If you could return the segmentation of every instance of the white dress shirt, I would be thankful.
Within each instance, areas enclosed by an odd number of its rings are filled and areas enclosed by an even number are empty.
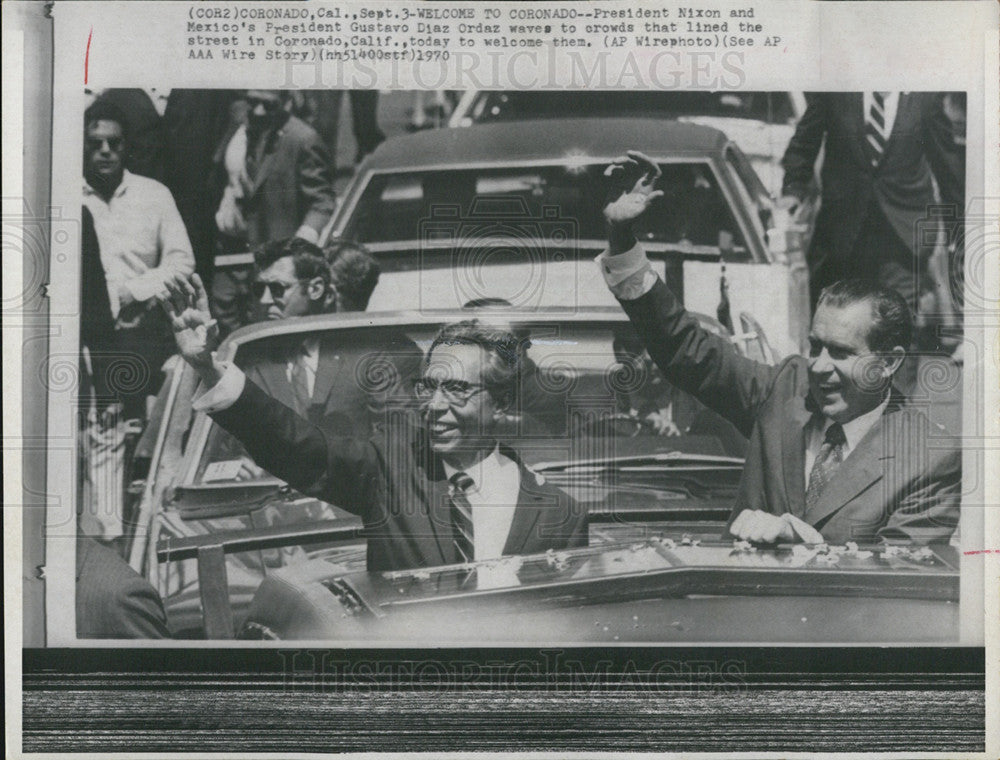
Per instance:
[[[881,417],[889,403],[888,395],[880,405],[866,413],[842,425],[843,430],[846,441],[842,448],[842,456],[844,461]],[[827,429],[832,425],[833,421],[825,417],[820,418],[816,417],[807,424],[808,429],[805,457],[805,483],[808,484],[812,468],[824,442]],[[818,419],[822,419],[821,423],[817,424]]]
[[[464,492],[472,509],[473,531],[476,561],[501,558],[512,524],[520,486],[520,473],[517,463],[500,453],[497,446],[486,458],[464,471],[474,483]],[[450,479],[458,470],[447,463],[442,462],[446,476]]]
[[[92,214],[108,289],[112,314],[117,317],[120,310],[119,290],[123,285],[137,302],[145,302],[166,291],[164,281],[176,274],[187,276],[194,272],[194,257],[185,227],[169,190],[157,181],[130,173],[126,170],[118,187],[108,202],[85,182],[83,189],[83,202]]]
[[[318,366],[320,347],[319,340],[315,338],[309,338],[302,342],[302,349],[303,363],[306,369],[306,375],[308,394],[311,400],[314,392],[315,380]],[[295,360],[291,360],[286,363],[286,377],[290,386],[292,385]]]

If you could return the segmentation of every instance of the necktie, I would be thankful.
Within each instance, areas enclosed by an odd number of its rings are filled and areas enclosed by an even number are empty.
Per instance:
[[[295,355],[291,361],[291,384],[296,413],[303,417],[308,417],[308,411],[311,404],[311,397],[308,384],[308,369],[305,361],[306,357],[304,345]]]
[[[885,112],[885,92],[872,92],[871,106],[867,115],[865,133],[872,165],[877,167],[884,152],[887,139]]]
[[[450,479],[451,487],[450,491],[451,515],[454,531],[454,543],[463,562],[470,562],[474,560],[474,535],[472,513],[472,509],[466,495],[467,490],[473,485],[473,480],[466,472],[456,472]]]
[[[805,497],[807,517],[817,503],[823,491],[831,479],[836,469],[843,462],[843,451],[846,440],[842,426],[837,423],[833,423],[827,429],[823,443],[811,470]]]

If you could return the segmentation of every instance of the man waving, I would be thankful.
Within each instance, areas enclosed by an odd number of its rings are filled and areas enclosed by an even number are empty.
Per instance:
[[[842,543],[905,540],[923,543],[948,541],[958,521],[960,494],[960,451],[956,441],[910,406],[891,385],[909,347],[913,318],[901,295],[870,280],[844,280],[830,285],[821,293],[809,337],[809,357],[793,356],[772,367],[741,356],[730,342],[701,328],[654,272],[630,227],[663,192],[656,190],[660,169],[641,153],[630,152],[605,170],[613,187],[604,211],[609,227],[609,249],[597,258],[605,278],[666,378],[732,422],[750,440],[746,463],[728,529],[737,538],[766,543],[793,541]]]

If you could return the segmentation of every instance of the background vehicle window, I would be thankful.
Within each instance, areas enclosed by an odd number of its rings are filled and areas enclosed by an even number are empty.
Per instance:
[[[664,116],[673,118],[689,115],[751,119],[773,124],[794,123],[794,108],[787,92],[774,92],[626,91],[570,91],[566,92],[538,91],[483,91],[469,110],[476,123],[513,121],[534,118],[562,118],[586,114],[590,116]]]
[[[466,245],[479,245],[484,238],[500,236],[533,242],[540,240],[546,245],[572,246],[577,241],[604,241],[606,233],[601,209],[605,196],[604,165],[569,158],[565,164],[524,168],[491,168],[375,175],[369,182],[345,228],[343,236],[368,244],[409,241],[454,245],[456,239]],[[641,241],[717,251],[723,247],[727,260],[749,260],[745,238],[708,162],[662,163],[663,176],[658,186],[665,192],[636,227]]]

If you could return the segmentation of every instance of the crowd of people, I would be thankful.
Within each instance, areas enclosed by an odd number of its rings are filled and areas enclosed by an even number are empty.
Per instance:
[[[278,92],[264,91],[113,89],[94,94],[84,119],[81,343],[86,417],[82,435],[80,493],[81,530],[109,541],[122,535],[126,476],[132,444],[143,428],[148,404],[163,383],[163,367],[176,348],[158,302],[170,279],[197,273],[210,290],[213,314],[223,334],[256,320],[364,308],[379,276],[378,264],[362,247],[336,240],[317,247],[335,208],[334,182],[337,133],[343,91]],[[377,124],[378,91],[349,92],[358,161],[385,139]],[[297,287],[307,268],[314,282],[307,294]]]
[[[319,245],[334,208],[330,135],[316,126],[336,122],[342,93],[170,91],[162,115],[146,90],[114,90],[97,97],[85,115],[82,344],[92,400],[85,425],[80,530],[85,534],[113,540],[123,531],[122,488],[127,420],[142,419],[168,357],[176,352],[195,369],[205,389],[194,404],[240,441],[258,465],[310,496],[347,501],[369,527],[368,568],[401,569],[586,545],[587,509],[532,474],[498,438],[498,423],[516,399],[523,361],[518,335],[469,319],[443,328],[423,361],[417,348],[412,389],[422,413],[366,444],[327,436],[312,397],[320,381],[322,345],[301,345],[277,366],[290,391],[283,401],[212,353],[220,336],[252,321],[365,309],[379,276],[379,264],[362,246],[344,240]],[[964,134],[947,112],[948,96],[912,93],[814,94],[785,154],[785,208],[793,214],[807,198],[820,148],[825,145],[819,214],[809,256],[814,315],[808,357],[791,357],[775,366],[752,362],[689,316],[650,268],[631,228],[658,195],[659,168],[637,152],[607,168],[614,191],[605,210],[610,245],[598,262],[643,342],[620,350],[656,363],[666,379],[727,419],[746,440],[747,467],[727,530],[739,539],[766,541],[949,540],[957,523],[960,451],[900,444],[899,451],[930,450],[934,457],[883,456],[895,440],[930,428],[897,391],[914,348],[914,317],[929,286],[930,252],[942,242],[920,235],[929,207],[941,201],[963,208]],[[351,94],[360,156],[385,138],[375,124],[376,93]],[[670,401],[631,398],[628,403],[655,417]],[[866,468],[877,448],[891,489],[869,487],[884,474]],[[126,374],[119,371],[122,360],[137,362]]]

